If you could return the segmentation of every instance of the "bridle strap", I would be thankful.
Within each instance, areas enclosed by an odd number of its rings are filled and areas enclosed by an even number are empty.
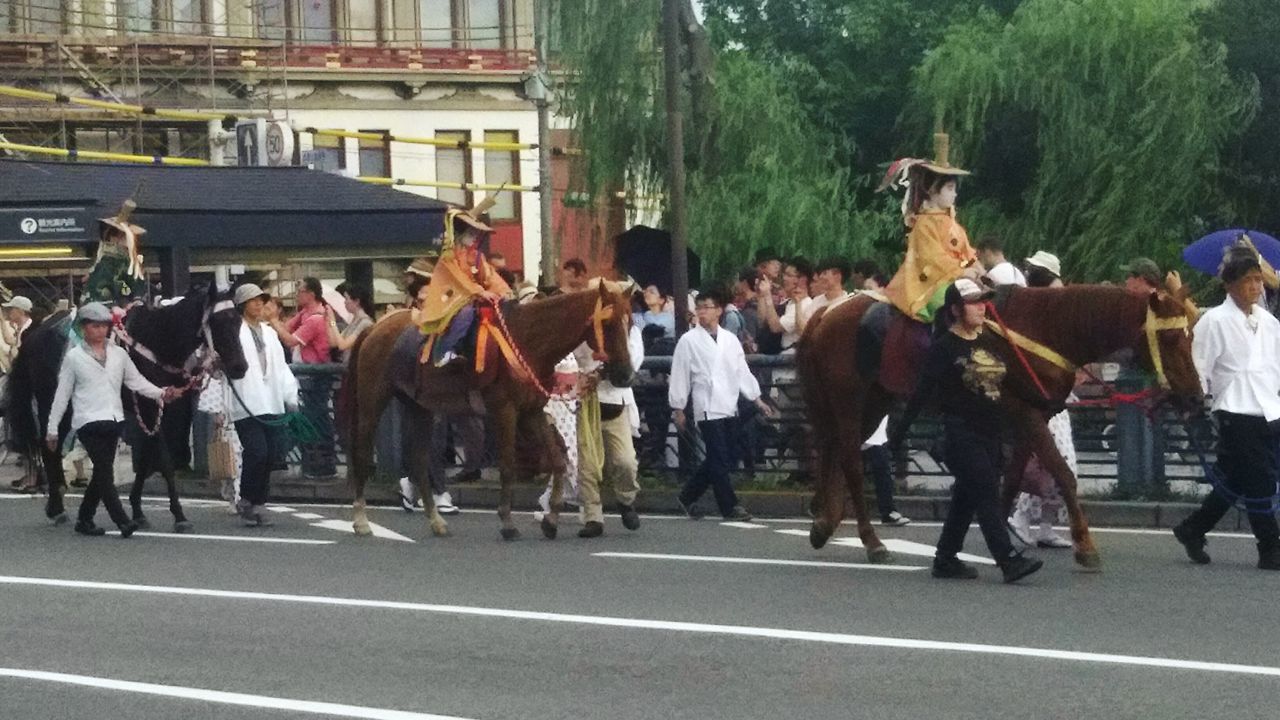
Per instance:
[[[1164,390],[1169,390],[1171,386],[1165,373],[1163,361],[1158,342],[1158,333],[1162,331],[1182,329],[1184,333],[1189,332],[1189,322],[1185,315],[1166,318],[1157,316],[1153,308],[1149,306],[1143,329],[1146,336],[1148,347],[1159,386]]]
[[[609,356],[605,348],[604,333],[604,322],[614,319],[614,308],[612,304],[606,306],[602,297],[598,297],[596,303],[595,308],[589,321],[591,324],[598,349],[593,354],[593,358],[600,363],[608,362]]]

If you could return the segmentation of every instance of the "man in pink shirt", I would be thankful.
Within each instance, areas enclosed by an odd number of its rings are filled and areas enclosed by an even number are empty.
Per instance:
[[[287,350],[297,348],[300,364],[322,364],[331,362],[326,313],[322,297],[323,290],[320,281],[314,277],[304,277],[297,290],[298,313],[286,323],[281,321],[275,313],[267,312],[267,318]],[[299,373],[301,409],[316,427],[320,436],[319,441],[302,445],[302,472],[306,477],[327,478],[336,474],[336,454],[330,408],[332,397],[331,376]]]

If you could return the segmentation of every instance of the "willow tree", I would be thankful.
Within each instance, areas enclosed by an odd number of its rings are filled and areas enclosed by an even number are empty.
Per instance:
[[[1099,279],[1115,277],[1117,264],[1140,254],[1170,262],[1198,228],[1197,213],[1214,208],[1219,154],[1224,144],[1251,115],[1256,89],[1230,79],[1221,45],[1208,42],[1199,33],[1196,13],[1208,4],[1189,0],[1026,0],[1006,22],[987,12],[950,28],[941,44],[929,53],[916,73],[913,123],[920,130],[942,116],[965,158],[984,170],[970,182],[981,196],[984,179],[1002,170],[982,157],[998,143],[1011,164],[1028,163],[1031,168],[1017,208],[1001,206],[1005,216],[989,223],[1001,227],[1018,252],[1042,247],[1059,253],[1069,276]],[[1008,137],[1010,128],[1019,128],[1026,138]]]
[[[894,232],[877,212],[854,212],[849,200],[847,172],[836,163],[840,141],[814,125],[799,102],[785,63],[729,50],[710,57],[710,46],[695,33],[686,56],[689,112],[686,116],[686,148],[672,149],[666,143],[662,104],[659,24],[661,0],[559,0],[563,55],[568,81],[563,100],[585,155],[574,167],[575,179],[592,196],[624,187],[629,194],[663,207],[666,152],[683,151],[687,163],[689,244],[703,258],[704,278],[728,275],[762,247],[815,256],[836,251],[848,255],[864,252],[877,233]]]

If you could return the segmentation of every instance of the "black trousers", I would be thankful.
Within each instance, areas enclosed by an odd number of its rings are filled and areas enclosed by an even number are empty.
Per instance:
[[[336,446],[330,406],[332,395],[332,380],[327,376],[304,376],[299,379],[299,395],[302,411],[315,426],[319,437],[316,442],[300,445],[302,470],[304,475],[315,477],[327,477],[336,474]]]
[[[1250,525],[1261,547],[1268,549],[1280,545],[1280,528],[1271,509],[1271,498],[1277,491],[1277,481],[1280,477],[1280,458],[1276,438],[1264,418],[1217,411],[1214,415],[1219,427],[1218,465],[1224,476],[1223,483],[1230,492],[1239,496],[1263,499],[1257,502],[1246,503]],[[1195,512],[1183,522],[1183,526],[1201,536],[1212,530],[1234,504],[1234,498],[1216,488]]]
[[[718,509],[723,516],[728,516],[738,503],[729,475],[733,456],[732,445],[732,435],[737,426],[736,417],[697,421],[697,427],[705,447],[705,457],[697,472],[687,481],[680,493],[680,499],[687,505],[692,505],[704,494],[708,487],[712,489]]]
[[[91,477],[78,513],[79,523],[86,524],[92,522],[100,502],[106,509],[112,521],[118,525],[123,525],[129,522],[114,484],[114,463],[120,436],[120,424],[113,421],[99,421],[85,424],[78,431],[78,436],[87,453],[93,468]]]
[[[896,510],[894,499],[894,479],[892,473],[891,455],[886,445],[874,445],[863,449],[862,453],[869,468],[874,484],[878,511],[882,519],[886,518]]]
[[[262,415],[236,421],[235,426],[243,449],[240,494],[243,500],[254,505],[262,505],[266,503],[269,495],[269,480],[271,471],[281,443],[281,429],[268,423],[279,421],[280,415]]]
[[[972,520],[976,517],[991,555],[999,563],[1003,564],[1014,552],[1008,536],[999,498],[1002,463],[1002,447],[1000,438],[975,433],[959,422],[948,419],[945,425],[944,452],[945,461],[954,478],[951,502],[937,547],[936,557],[940,559],[950,558],[962,551],[965,538]]]

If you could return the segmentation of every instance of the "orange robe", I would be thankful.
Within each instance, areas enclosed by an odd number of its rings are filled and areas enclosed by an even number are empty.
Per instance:
[[[907,238],[907,251],[903,264],[883,292],[898,309],[909,317],[927,322],[931,321],[938,304],[933,301],[977,259],[976,253],[970,245],[966,230],[955,220],[953,211],[930,211],[917,214]]]
[[[430,335],[444,330],[457,312],[486,290],[505,297],[511,292],[507,284],[478,250],[455,245],[452,249],[444,251],[434,268],[431,279],[425,289],[425,296],[421,309],[422,331]]]

